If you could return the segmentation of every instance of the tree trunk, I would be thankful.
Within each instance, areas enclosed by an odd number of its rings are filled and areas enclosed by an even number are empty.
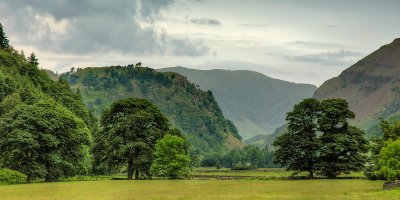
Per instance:
[[[128,170],[127,168],[128,174],[128,180],[132,180],[134,170],[133,166],[133,162],[134,161],[130,160],[128,162]]]
[[[312,179],[314,178],[314,171],[313,170],[309,170],[309,178]]]
[[[139,170],[137,168],[135,171],[135,180],[138,180],[139,178]]]

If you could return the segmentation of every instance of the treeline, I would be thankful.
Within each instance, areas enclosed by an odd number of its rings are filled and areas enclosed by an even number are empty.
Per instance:
[[[212,154],[206,155],[200,159],[196,160],[199,162],[193,164],[196,166],[207,167],[215,167],[219,168],[221,167],[230,168],[234,170],[246,170],[260,168],[274,167],[278,166],[272,163],[273,159],[273,152],[268,150],[267,148],[261,148],[257,146],[249,145],[241,149],[234,149],[226,153],[222,154]]]
[[[27,182],[37,178],[42,178],[47,181],[56,180],[61,177],[67,177],[79,174],[87,174],[91,169],[91,162],[90,147],[92,143],[91,134],[96,131],[97,125],[95,118],[86,108],[82,102],[80,95],[71,92],[68,83],[62,80],[55,82],[49,79],[46,73],[40,70],[38,60],[33,53],[27,58],[22,51],[17,51],[10,45],[0,23],[0,151],[0,168],[11,168],[27,175]]]

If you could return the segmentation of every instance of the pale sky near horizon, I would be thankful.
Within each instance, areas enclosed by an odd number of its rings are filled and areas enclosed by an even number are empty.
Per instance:
[[[0,20],[12,45],[17,49],[24,50],[26,55],[34,51],[39,59],[41,67],[60,72],[68,71],[72,67],[123,65],[140,62],[149,67],[156,68],[179,66],[198,69],[240,69],[257,71],[271,77],[298,83],[310,83],[318,86],[326,80],[338,75],[344,70],[376,49],[400,36],[400,0],[268,0],[113,0],[87,0],[83,1],[71,0],[0,0]]]

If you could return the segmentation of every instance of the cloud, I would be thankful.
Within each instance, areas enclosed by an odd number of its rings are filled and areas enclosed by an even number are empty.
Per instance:
[[[219,20],[211,18],[193,18],[189,19],[190,23],[198,25],[202,25],[217,26],[221,26],[221,22]]]
[[[209,48],[200,41],[184,39],[174,38],[168,35],[167,30],[155,26],[154,21],[161,17],[161,10],[173,5],[175,0],[118,0],[114,1],[104,0],[87,0],[83,1],[53,0],[49,1],[43,0],[5,0],[0,3],[0,17],[4,19],[10,27],[10,31],[16,39],[18,44],[25,45],[31,45],[37,47],[41,50],[52,51],[61,53],[82,54],[88,54],[100,51],[106,53],[113,52],[126,54],[145,55],[163,55],[167,54],[183,56],[197,56],[209,54]]]
[[[349,64],[349,59],[353,59],[357,57],[360,57],[364,55],[362,52],[345,50],[337,50],[339,51],[326,52],[315,54],[304,55],[294,56],[286,56],[284,57],[290,61],[301,62],[303,62],[318,63],[318,64],[339,66],[342,65]]]

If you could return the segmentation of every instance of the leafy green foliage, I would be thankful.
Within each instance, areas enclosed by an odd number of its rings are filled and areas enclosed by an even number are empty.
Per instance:
[[[382,137],[378,138],[375,137],[371,139],[371,143],[370,147],[371,155],[369,158],[368,164],[364,172],[368,179],[385,179],[388,174],[390,172],[389,168],[382,170],[381,161],[380,161],[382,157],[381,153],[383,149],[388,143],[392,143],[400,139],[400,121],[395,121],[391,122],[383,120],[381,120],[380,127],[382,133]],[[384,171],[386,171],[387,175],[385,175]],[[388,153],[389,150],[384,150]]]
[[[304,171],[308,171],[312,179],[318,160],[318,152],[320,148],[320,143],[317,138],[318,125],[317,120],[320,114],[320,103],[317,99],[306,99],[294,106],[294,110],[287,114],[288,128],[288,132],[276,138],[274,146],[278,147],[274,155],[275,163],[279,163],[286,166],[288,170],[292,170],[296,173]]]
[[[200,166],[205,167],[218,167],[218,165],[228,168],[237,169],[253,169],[263,167],[272,167],[272,156],[273,156],[272,152],[267,149],[263,149],[257,146],[252,145],[248,145],[242,149],[234,149],[224,154],[210,154],[205,156],[201,161]]]
[[[6,168],[0,170],[0,182],[13,183],[25,182],[27,179],[27,175],[24,174],[20,172]]]
[[[389,141],[385,143],[384,147],[381,150],[379,156],[380,172],[383,174],[387,181],[392,181],[399,180],[400,178],[400,140],[393,141],[389,140]]]
[[[364,137],[364,132],[357,128],[349,126],[347,120],[354,118],[354,113],[350,111],[347,102],[341,99],[328,99],[320,102],[314,99],[306,99],[295,106],[293,111],[288,113],[287,119],[288,121],[288,131],[277,138],[274,144],[278,149],[275,154],[275,162],[283,165],[287,165],[288,169],[293,170],[297,173],[303,171],[308,171],[312,178],[314,171],[328,177],[333,178],[343,173],[347,174],[353,171],[360,171],[365,164],[366,158],[363,153],[367,153],[367,141]]]
[[[48,182],[59,178],[88,173],[91,167],[90,144],[91,138],[90,131],[95,131],[97,126],[95,118],[85,107],[80,96],[71,91],[67,82],[62,80],[56,82],[51,80],[44,71],[38,70],[38,59],[32,54],[30,58],[26,58],[23,52],[16,51],[12,46],[5,49],[0,48],[0,155],[0,167],[5,167],[20,171],[26,174],[29,181],[35,178],[45,178]]]
[[[1,23],[0,24],[0,47],[1,49],[5,49],[9,48],[9,42],[5,33],[3,29],[3,27]]]
[[[223,117],[222,113],[211,92],[205,92],[199,89],[195,84],[191,83],[184,77],[178,74],[172,73],[160,73],[146,67],[140,67],[140,65],[130,65],[126,66],[117,66],[98,68],[93,68],[77,69],[74,73],[68,72],[61,77],[65,79],[71,84],[73,88],[79,88],[86,104],[93,109],[96,115],[100,117],[102,110],[106,109],[116,100],[131,97],[144,98],[155,104],[166,116],[170,121],[172,126],[181,130],[194,149],[200,150],[201,152],[222,151],[227,149],[227,138],[234,140],[233,144],[239,144],[240,137],[234,125]]]
[[[104,111],[101,120],[101,130],[96,136],[94,151],[95,157],[98,163],[103,163],[111,167],[118,168],[124,165],[127,166],[128,179],[132,179],[133,173],[135,171],[135,179],[139,178],[140,173],[149,176],[150,165],[154,158],[153,156],[154,146],[158,140],[162,138],[166,134],[169,129],[168,125],[168,121],[155,105],[145,99],[132,98],[128,98],[114,102],[108,110]]]
[[[182,177],[188,177],[190,172],[190,166],[189,168],[190,158],[188,151],[187,146],[184,138],[167,134],[160,140],[156,143],[155,150],[155,158],[151,166],[151,171],[153,175],[161,177],[168,177],[174,179]]]
[[[88,172],[90,167],[84,164],[86,157],[85,151],[91,142],[90,132],[82,120],[65,108],[51,100],[46,101],[40,101],[32,105],[21,105],[3,116],[0,123],[0,149],[3,165],[22,172],[28,176],[28,181],[38,178],[44,178],[48,181],[56,180],[61,177],[66,177],[73,176],[77,174],[84,174]]]

